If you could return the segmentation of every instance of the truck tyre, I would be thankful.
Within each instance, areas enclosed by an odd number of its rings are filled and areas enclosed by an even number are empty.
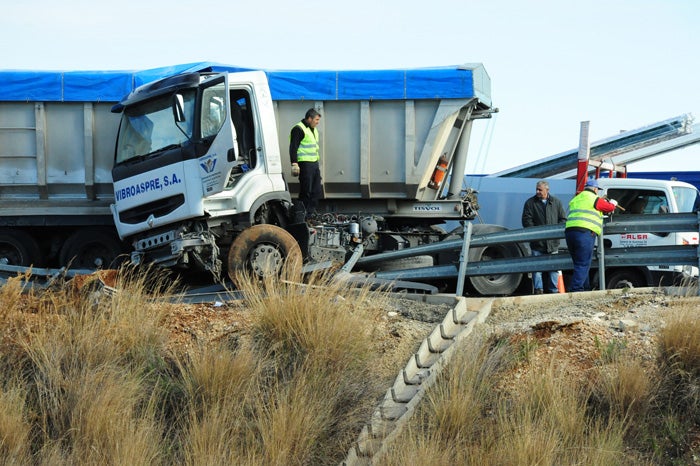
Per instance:
[[[282,273],[284,264],[290,267],[290,274],[301,273],[302,255],[300,247],[292,235],[285,230],[277,226],[266,224],[258,224],[245,230],[235,238],[229,250],[227,266],[229,278],[236,284],[240,274],[248,274],[258,278],[263,278]]]
[[[508,274],[477,276],[469,277],[467,281],[470,286],[478,293],[485,296],[504,296],[511,295],[516,292],[521,283],[523,275],[518,273],[516,274]],[[475,262],[506,258],[514,258],[523,257],[523,252],[517,244],[513,243],[501,244],[478,248],[470,248],[468,256],[468,262]],[[473,224],[472,229],[472,235],[478,235],[492,233],[506,230],[506,228],[496,225]]]
[[[124,249],[116,234],[105,229],[93,229],[82,229],[75,232],[69,236],[63,245],[59,254],[59,262],[62,267],[69,267],[75,269],[101,269],[112,268],[117,263],[120,255],[124,253]]]
[[[9,230],[0,230],[0,264],[29,267],[30,266],[42,266],[40,249],[37,243],[32,236],[21,231]]]

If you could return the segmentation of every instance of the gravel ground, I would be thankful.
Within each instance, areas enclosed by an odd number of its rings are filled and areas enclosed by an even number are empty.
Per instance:
[[[495,298],[483,328],[488,333],[508,336],[512,342],[530,338],[537,343],[529,362],[529,367],[521,367],[520,372],[504,382],[505,388],[514,388],[516,380],[527,372],[541,370],[555,357],[558,361],[570,364],[580,377],[585,377],[588,370],[594,367],[600,359],[601,353],[611,348],[622,348],[631,355],[651,364],[655,358],[658,331],[663,328],[670,314],[682,308],[700,309],[700,298],[694,295],[687,297],[669,294],[661,289],[646,288],[630,290],[615,290],[504,298]],[[405,338],[415,338],[413,345],[418,345],[443,318],[451,306],[444,304],[431,304],[406,300],[395,300],[395,304],[404,320],[403,327],[412,331],[403,331]],[[474,304],[477,308],[484,298],[479,298]]]
[[[561,323],[582,322],[602,323],[615,331],[626,331],[637,330],[643,332],[654,332],[664,325],[665,311],[670,305],[693,298],[683,298],[666,294],[658,289],[646,288],[634,290],[616,290],[523,297],[519,298],[502,298],[497,300],[487,321],[488,325],[506,331],[520,331],[546,321],[556,321]]]

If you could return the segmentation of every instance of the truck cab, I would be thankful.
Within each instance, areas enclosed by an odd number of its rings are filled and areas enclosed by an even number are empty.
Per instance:
[[[133,243],[132,263],[148,261],[165,266],[197,267],[217,273],[221,270],[219,238],[233,238],[236,232],[257,223],[282,223],[284,216],[278,212],[292,203],[283,177],[273,106],[265,72],[256,71],[237,73],[186,73],[163,79],[137,88],[111,109],[122,114],[117,140],[112,173],[115,197],[111,209],[119,237]]]

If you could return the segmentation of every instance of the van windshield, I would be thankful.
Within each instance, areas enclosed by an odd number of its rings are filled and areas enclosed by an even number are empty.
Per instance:
[[[680,212],[697,212],[700,208],[700,194],[697,189],[688,187],[673,187],[673,193]]]

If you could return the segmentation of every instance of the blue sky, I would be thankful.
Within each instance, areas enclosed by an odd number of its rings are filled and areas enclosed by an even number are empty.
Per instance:
[[[3,5],[0,20],[0,67],[7,69],[77,70],[140,69],[202,61],[268,69],[374,69],[453,65],[481,61],[491,77],[493,104],[501,110],[493,120],[476,122],[467,170],[471,173],[491,173],[578,147],[580,121],[590,121],[591,141],[692,112],[700,122],[700,33],[700,3],[696,0],[592,0],[585,2],[501,0],[434,0],[430,2],[411,0],[356,0],[352,3],[317,0],[294,2],[280,0],[179,2],[168,0],[104,2],[92,0],[26,0]],[[629,166],[629,170],[700,170],[700,144]]]

